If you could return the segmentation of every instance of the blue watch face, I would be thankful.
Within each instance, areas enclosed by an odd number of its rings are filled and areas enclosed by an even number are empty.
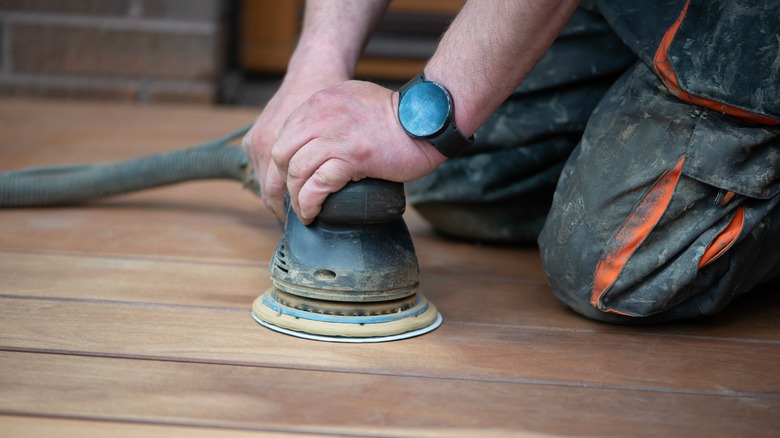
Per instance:
[[[447,92],[437,84],[429,82],[422,82],[414,85],[406,91],[399,104],[398,115],[401,124],[409,134],[418,137],[426,137],[438,133],[444,126],[451,112],[451,104]]]

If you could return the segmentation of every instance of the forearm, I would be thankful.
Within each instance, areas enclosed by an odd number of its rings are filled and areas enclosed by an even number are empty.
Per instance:
[[[356,63],[374,26],[386,9],[389,0],[308,0],[306,4],[303,28],[299,41],[288,67],[288,74],[330,75],[347,79],[353,76]]]
[[[451,92],[454,101],[456,126],[466,135],[472,135],[521,82],[550,46],[578,4],[578,0],[546,0],[542,1],[500,0],[469,0],[443,37],[436,52],[425,68],[426,78],[442,84]]]

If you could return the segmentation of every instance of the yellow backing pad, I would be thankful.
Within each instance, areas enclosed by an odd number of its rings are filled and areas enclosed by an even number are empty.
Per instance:
[[[261,324],[276,331],[303,338],[334,342],[381,342],[407,338],[420,335],[432,331],[442,323],[441,317],[435,306],[426,299],[421,293],[417,293],[417,303],[412,307],[389,315],[367,316],[344,316],[315,313],[289,307],[278,300],[275,294],[276,290],[271,288],[255,300],[252,307],[252,316]]]

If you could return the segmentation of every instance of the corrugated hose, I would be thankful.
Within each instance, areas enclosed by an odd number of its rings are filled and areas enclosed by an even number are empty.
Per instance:
[[[79,204],[92,200],[198,179],[230,179],[240,181],[259,196],[259,188],[250,162],[241,147],[229,144],[242,136],[248,131],[250,125],[203,144],[188,148],[119,162],[76,165],[37,167],[0,172],[0,208],[35,207]]]

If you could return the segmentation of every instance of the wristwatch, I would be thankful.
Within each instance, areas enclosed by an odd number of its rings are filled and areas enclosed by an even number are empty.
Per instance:
[[[453,101],[447,89],[438,83],[426,80],[422,72],[400,88],[399,95],[398,118],[403,128],[411,137],[425,140],[431,144],[441,153],[449,159],[457,156],[473,143],[474,137],[467,138],[455,127]]]

